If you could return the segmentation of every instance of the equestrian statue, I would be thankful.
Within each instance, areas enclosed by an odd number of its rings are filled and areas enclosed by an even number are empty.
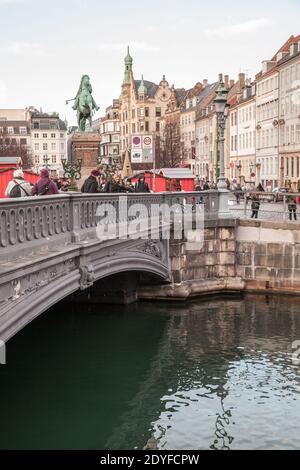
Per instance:
[[[92,95],[92,87],[90,81],[89,75],[83,75],[81,79],[80,85],[77,93],[75,98],[66,101],[66,105],[71,101],[76,101],[72,107],[72,108],[77,111],[77,119],[78,127],[79,131],[84,132],[86,131],[86,121],[89,120],[90,130],[92,127],[92,117],[95,111],[98,111],[99,109]]]

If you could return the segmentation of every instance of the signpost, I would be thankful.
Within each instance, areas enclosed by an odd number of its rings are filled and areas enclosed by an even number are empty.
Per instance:
[[[132,163],[153,163],[153,190],[155,191],[156,187],[155,162],[155,135],[149,134],[133,134],[131,138],[131,159]]]

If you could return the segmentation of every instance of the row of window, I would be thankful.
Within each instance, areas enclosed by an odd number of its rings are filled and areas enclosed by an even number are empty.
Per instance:
[[[48,146],[50,148],[48,145],[48,143],[45,143],[41,144],[41,150],[48,150]],[[40,144],[38,143],[34,143],[34,150],[39,151],[40,149]],[[51,144],[51,150],[56,150],[57,148],[57,146],[55,142],[52,142]],[[64,142],[61,142],[60,145],[60,150],[63,151],[65,150],[65,146]]]
[[[278,100],[274,100],[267,103],[257,106],[257,121],[260,121],[273,118],[278,117]]]
[[[142,107],[137,109],[133,108],[131,112],[131,118],[134,119],[137,117],[150,117],[150,108],[146,107],[144,108]],[[155,117],[161,117],[162,115],[161,107],[156,107],[155,110]],[[127,121],[128,119],[128,113],[126,109],[122,114],[122,121]]]
[[[293,93],[290,93],[290,94],[281,99],[281,104],[280,108],[281,116],[298,116],[300,113],[300,107],[299,96]]]
[[[141,132],[149,132],[150,130],[149,121],[143,121],[136,123],[132,123],[131,127],[131,131],[133,134]],[[122,136],[128,135],[129,128],[128,124],[121,126],[121,136],[124,135]],[[156,121],[156,129],[155,127],[156,132],[159,132],[160,130],[160,122],[158,121]]]
[[[0,139],[0,145],[7,145],[5,146],[14,145],[19,145],[17,144],[23,145],[27,145],[27,139],[25,138],[20,138],[20,140],[18,140],[14,138],[8,138],[4,139]]]
[[[119,132],[120,128],[119,123],[117,122],[108,122],[100,125],[100,130],[101,134],[111,132]]]
[[[237,122],[242,123],[246,123],[253,120],[255,116],[255,105],[250,105],[252,106],[247,106],[242,108],[237,111],[235,111],[231,112],[231,126],[236,126]]]
[[[255,172],[255,165],[253,160],[252,160],[246,159],[248,160],[240,160],[234,164],[236,165],[230,169],[230,175],[231,179],[238,178],[243,175],[247,181],[248,180],[252,179],[251,174]],[[238,169],[237,167],[237,163],[239,167]]]
[[[27,128],[25,127],[15,127],[10,126],[6,127],[0,127],[0,134],[6,134],[4,133],[11,134],[27,134]]]
[[[278,75],[271,77],[266,80],[262,81],[262,82],[257,84],[257,96],[261,96],[265,94],[266,93],[273,91],[274,89],[278,89]]]
[[[48,133],[44,133],[40,134],[38,133],[34,133],[34,138],[35,138],[39,139],[41,134],[42,139],[43,138],[48,138]],[[51,133],[50,136],[50,138],[55,138],[53,139],[57,138],[57,134],[55,133]],[[59,136],[60,138],[64,138],[65,137],[64,133],[60,133]]]
[[[33,128],[36,129],[55,129],[58,127],[58,123],[57,120],[52,120],[44,119],[40,121],[33,121]]]
[[[107,145],[101,145],[100,152],[102,157],[103,156],[111,156],[109,155],[115,156],[119,156],[119,146],[117,145],[112,147]]]
[[[105,143],[118,142],[120,141],[120,137],[119,134],[103,134],[101,137],[101,143]]]
[[[299,162],[300,158],[298,157],[285,157],[287,158],[282,158],[281,161],[282,168],[284,168],[284,176],[291,178],[300,176],[299,169],[300,171]]]
[[[284,89],[288,89],[293,88],[297,86],[294,82],[298,80],[300,80],[300,63],[296,64],[294,64],[286,68],[280,72],[281,86]]]
[[[34,163],[38,165],[40,164],[44,164],[46,165],[50,163],[54,164],[58,163],[58,159],[56,155],[50,155],[52,156],[44,155],[41,157],[37,155],[35,155],[34,158]],[[65,158],[65,156],[63,155],[61,155],[61,159]]]
[[[182,137],[185,142],[189,141],[190,142],[195,140],[195,133],[193,130],[192,132],[188,132],[182,133]]]
[[[287,145],[291,144],[300,143],[300,124],[295,124],[297,125],[290,125],[292,126],[287,125],[283,127],[281,127],[280,132],[280,145]]]
[[[182,116],[181,120],[181,124],[182,126],[190,124],[192,124],[192,118],[190,114],[188,114],[190,115]]]
[[[271,129],[266,129],[261,131],[257,133],[257,148],[259,149],[273,147],[278,146],[278,130],[275,128],[269,128]]]

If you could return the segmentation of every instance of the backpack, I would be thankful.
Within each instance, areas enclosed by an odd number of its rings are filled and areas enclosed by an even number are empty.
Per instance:
[[[12,189],[10,191],[9,196],[10,198],[14,198],[21,197],[21,192],[20,183],[17,183],[14,181],[16,183]]]
[[[37,195],[46,195],[48,191],[50,183],[50,179],[45,185],[38,190]]]

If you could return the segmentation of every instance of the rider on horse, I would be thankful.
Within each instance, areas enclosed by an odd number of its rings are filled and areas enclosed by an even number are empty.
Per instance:
[[[78,91],[74,100],[75,102],[72,108],[77,111],[77,116],[78,126],[81,131],[85,131],[86,120],[88,119],[91,127],[92,127],[92,120],[93,110],[100,110],[93,98],[92,93],[92,87],[90,81],[89,75],[83,75],[81,79],[80,85]]]

